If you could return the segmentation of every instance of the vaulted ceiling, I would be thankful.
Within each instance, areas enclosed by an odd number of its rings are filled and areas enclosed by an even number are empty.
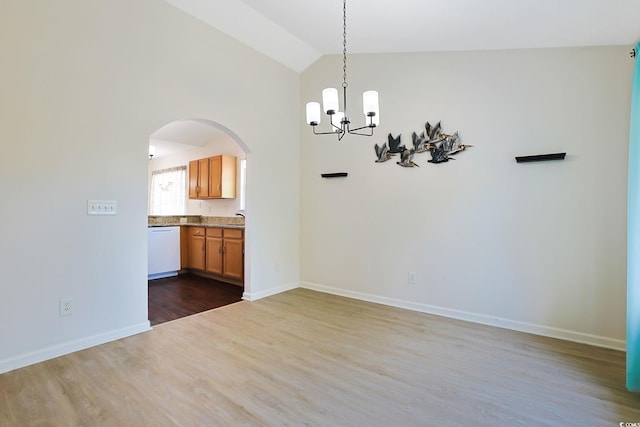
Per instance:
[[[616,45],[629,45],[630,49],[640,36],[640,0],[347,0],[347,40],[349,53],[373,53],[451,51]],[[297,72],[302,72],[322,55],[342,53],[342,0],[165,0],[170,4],[248,45]],[[152,135],[150,143],[158,147],[158,156],[200,146],[220,135],[219,130],[207,124],[191,120],[182,120],[169,124]]]
[[[347,0],[348,53],[418,52],[613,45],[633,45],[640,36],[640,0],[372,0]],[[342,0],[165,0],[171,4],[239,40],[292,69],[301,72],[323,55],[342,53]]]

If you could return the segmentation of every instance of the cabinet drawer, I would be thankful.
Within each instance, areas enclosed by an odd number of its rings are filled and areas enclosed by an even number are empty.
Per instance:
[[[224,231],[224,236],[225,238],[229,238],[242,239],[243,237],[243,230],[241,229],[235,229],[225,228]]]
[[[196,236],[204,236],[205,234],[205,228],[203,227],[189,227],[189,235]]]
[[[221,228],[206,228],[206,236],[209,237],[222,237],[223,233]]]

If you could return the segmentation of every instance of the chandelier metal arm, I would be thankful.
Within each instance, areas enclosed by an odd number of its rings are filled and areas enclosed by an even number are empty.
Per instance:
[[[338,129],[336,130],[326,131],[320,132],[316,131],[316,126],[314,126],[312,127],[314,135],[335,135],[340,133],[344,133],[344,131],[340,128],[332,125],[334,129]]]
[[[368,126],[364,126],[353,129],[347,129],[347,132],[350,134],[365,136],[372,136],[374,132],[374,127],[376,126],[372,126],[366,125]],[[369,129],[369,133],[356,132],[361,130],[363,129]]]

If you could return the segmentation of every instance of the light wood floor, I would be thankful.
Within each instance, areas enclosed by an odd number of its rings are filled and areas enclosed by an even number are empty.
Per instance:
[[[628,393],[624,387],[624,353],[468,323],[299,289],[250,303],[245,301],[157,326],[152,331],[0,375],[0,426],[303,426],[617,426],[621,422],[640,422],[640,395]]]

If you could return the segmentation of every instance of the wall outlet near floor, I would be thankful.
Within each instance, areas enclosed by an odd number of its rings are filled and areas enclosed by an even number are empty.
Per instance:
[[[59,299],[59,316],[67,316],[72,314],[72,300],[69,298]]]
[[[415,284],[416,280],[416,273],[414,272],[409,272],[408,275],[408,281],[407,279],[408,284]]]

